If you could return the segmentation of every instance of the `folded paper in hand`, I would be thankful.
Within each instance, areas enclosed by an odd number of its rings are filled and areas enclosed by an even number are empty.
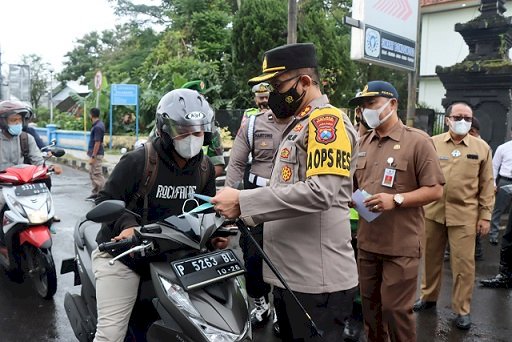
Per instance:
[[[354,203],[354,209],[359,213],[360,217],[364,218],[367,222],[371,222],[377,218],[379,215],[380,217],[381,212],[373,212],[368,209],[364,204],[364,200],[370,196],[372,196],[365,191],[363,189],[362,191],[358,189],[353,193],[352,198],[352,199]]]

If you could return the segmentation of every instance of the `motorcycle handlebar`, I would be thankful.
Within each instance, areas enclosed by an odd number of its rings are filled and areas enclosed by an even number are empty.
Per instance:
[[[107,242],[101,243],[98,247],[99,251],[104,252],[110,252],[117,251],[130,248],[131,247],[138,244],[138,238],[135,236],[131,237],[133,238],[127,239],[123,239],[119,241]]]

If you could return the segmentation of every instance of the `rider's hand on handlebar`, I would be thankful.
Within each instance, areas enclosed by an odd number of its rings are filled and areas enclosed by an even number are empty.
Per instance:
[[[61,166],[59,165],[52,165],[51,168],[51,172],[52,170],[55,174],[60,175],[62,172],[63,171]]]
[[[215,237],[217,238],[213,238],[211,241],[212,244],[215,249],[226,249],[229,243],[229,238],[223,237]]]
[[[135,232],[134,227],[129,227],[131,228],[124,229],[119,235],[114,237],[113,240],[118,241],[124,239],[128,239],[132,238],[135,234]]]

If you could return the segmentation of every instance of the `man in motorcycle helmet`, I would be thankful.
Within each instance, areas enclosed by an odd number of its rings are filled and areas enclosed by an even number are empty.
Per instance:
[[[4,170],[8,167],[26,162],[33,165],[41,165],[43,161],[41,154],[37,146],[34,138],[28,134],[28,153],[26,161],[23,155],[20,143],[20,136],[24,127],[33,115],[31,108],[19,101],[10,101],[8,100],[0,102],[0,128],[1,132],[0,137],[0,170]]]
[[[208,144],[213,128],[213,111],[205,98],[196,91],[188,89],[175,89],[162,97],[157,107],[156,118],[157,135],[145,144],[152,144],[158,157],[155,180],[145,197],[135,196],[143,178],[146,148],[139,148],[125,154],[117,164],[95,203],[110,199],[123,200],[131,210],[142,216],[147,214],[147,222],[153,222],[171,215],[181,214],[183,205],[190,195],[196,193],[212,196],[216,193],[214,168],[211,161],[203,162],[202,146]],[[121,259],[113,265],[109,265],[112,255],[97,249],[92,254],[94,275],[96,280],[96,294],[98,315],[96,336],[94,341],[124,341],[132,309],[136,300],[140,278],[148,274],[147,261],[137,260],[129,256]],[[140,225],[132,214],[127,213],[112,223],[103,225],[96,239],[98,244],[109,241],[130,238],[134,235],[134,228]],[[212,245],[217,248],[224,248],[229,240],[222,238],[212,239]],[[204,171],[208,173],[206,185],[201,184]]]
[[[31,135],[24,133],[28,148],[24,155],[21,144],[20,136],[24,125],[26,125],[32,114],[30,107],[18,101],[0,101],[0,171],[12,166],[25,163],[36,165],[42,165],[43,159],[34,139]],[[3,213],[3,209],[5,202],[2,195],[0,197],[0,211]],[[2,214],[0,217],[0,241],[3,240],[2,222],[1,220]]]

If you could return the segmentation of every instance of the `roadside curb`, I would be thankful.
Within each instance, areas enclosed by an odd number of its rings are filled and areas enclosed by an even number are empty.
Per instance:
[[[75,169],[87,172],[89,172],[90,167],[88,161],[86,161],[79,159],[75,159],[67,158],[63,156],[63,157],[53,159],[52,162],[68,166]],[[115,166],[116,165],[102,165],[102,170],[105,177],[108,177],[112,171]]]

